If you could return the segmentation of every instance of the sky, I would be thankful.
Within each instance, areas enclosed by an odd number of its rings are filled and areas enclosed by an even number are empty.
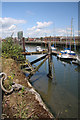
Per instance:
[[[16,37],[18,31],[23,31],[24,38],[25,37],[36,37],[53,36],[70,36],[71,32],[71,19],[73,18],[72,26],[73,30],[73,34],[76,35],[78,34],[78,2],[3,2],[2,5],[2,17],[0,17],[0,23],[2,23],[2,37],[4,38],[10,36],[14,31],[14,35],[12,36]],[[1,32],[1,28],[0,30]]]

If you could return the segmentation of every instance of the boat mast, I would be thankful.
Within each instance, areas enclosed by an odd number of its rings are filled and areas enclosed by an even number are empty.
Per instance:
[[[54,25],[54,34],[55,44],[55,48],[56,46],[56,40],[55,29],[55,23]]]
[[[76,52],[76,45],[75,40],[74,31],[74,27],[73,30],[73,35],[74,45],[74,49]]]
[[[67,47],[67,41],[68,37],[67,28],[66,29],[66,49]]]
[[[71,51],[71,47],[72,39],[72,29],[73,17],[71,20],[71,34],[70,45],[70,49]]]
[[[53,27],[53,46],[54,44],[54,25]]]

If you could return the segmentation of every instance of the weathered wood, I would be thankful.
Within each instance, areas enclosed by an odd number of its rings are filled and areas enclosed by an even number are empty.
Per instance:
[[[45,51],[37,52],[22,52],[23,55],[27,55],[38,54],[43,54],[47,53],[47,50],[43,50]]]
[[[48,45],[48,54],[50,55],[52,51],[51,50],[51,42],[49,42]]]
[[[51,52],[54,56],[55,55],[59,54],[59,51],[53,51]]]
[[[22,52],[23,55],[27,55],[38,54],[43,54],[47,53],[48,55],[48,51],[46,50],[47,51],[39,52]],[[51,51],[51,54],[57,56],[55,55],[59,54],[59,51]],[[70,55],[73,61],[74,60],[75,60],[77,56],[71,55]]]
[[[32,72],[30,71],[29,71],[24,68],[24,69],[21,70],[22,72],[26,74],[30,74]]]
[[[48,77],[52,79],[53,78],[52,67],[52,55],[49,55],[48,62],[48,66],[49,70]]]
[[[25,53],[25,38],[23,36],[23,50]]]
[[[48,77],[52,79],[53,78],[52,69],[52,56],[51,52],[52,54],[51,46],[51,42],[49,42],[48,45],[48,56],[49,54],[48,61],[48,68],[49,70]]]
[[[41,66],[48,58],[50,56],[47,55],[45,59],[36,67],[34,71],[31,71],[31,72],[28,77],[30,79],[31,76],[35,74],[36,70],[37,72],[38,70]]]
[[[34,60],[31,62],[29,63],[32,65],[37,62],[43,59],[47,56],[47,54],[43,56],[35,60]],[[24,67],[28,67],[28,62],[26,60],[25,63],[19,64],[21,65],[21,69],[26,68]]]
[[[45,56],[47,57],[36,67],[35,72],[40,68],[43,63],[47,60],[49,56]]]
[[[28,60],[27,61],[28,64],[27,64],[29,68],[33,71],[34,71],[34,68]]]
[[[43,59],[47,56],[47,54],[31,62],[31,65]]]

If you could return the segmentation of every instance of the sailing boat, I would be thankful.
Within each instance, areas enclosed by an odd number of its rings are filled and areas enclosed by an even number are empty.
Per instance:
[[[53,51],[57,51],[57,49],[58,48],[54,47],[54,37],[55,39],[55,47],[56,45],[56,37],[54,35],[53,40],[53,45],[51,45],[52,52]]]
[[[56,51],[58,49],[54,47],[54,44],[52,45],[51,46],[52,51]]]
[[[70,44],[70,48],[67,48],[67,45],[66,47],[62,52],[61,50],[59,54],[57,54],[58,59],[59,58],[62,59],[71,59],[69,60],[73,59],[73,56],[77,56],[75,52],[73,51],[71,51],[71,46],[72,34],[72,27],[73,17],[71,20],[71,33]],[[74,32],[73,30],[73,34],[74,44],[75,45]],[[66,46],[67,44],[67,38],[66,40]]]
[[[75,40],[74,31],[74,27],[73,30],[73,35],[74,45],[74,49],[76,52],[76,45]]]
[[[66,52],[70,55],[75,55],[77,54],[73,51],[71,51],[71,46],[72,34],[72,27],[73,17],[71,20],[71,33],[70,44],[70,48],[66,49],[65,48],[65,52]],[[74,30],[73,32],[73,40],[74,38]],[[74,42],[75,42],[75,41],[74,40]]]
[[[66,38],[66,47],[63,51],[62,49],[58,55],[57,53],[57,58],[62,59],[69,59],[69,55],[66,50],[68,50],[67,45],[67,36]],[[67,29],[66,30],[67,32]]]

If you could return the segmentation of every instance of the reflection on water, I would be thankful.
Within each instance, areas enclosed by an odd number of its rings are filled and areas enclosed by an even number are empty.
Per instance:
[[[38,92],[39,92],[46,104],[54,115],[56,116],[58,113],[60,118],[77,118],[78,116],[78,74],[80,74],[80,67],[76,66],[78,65],[71,64],[71,62],[61,61],[56,58],[56,56],[52,56],[53,65],[52,63],[53,71],[53,77],[52,81],[51,79],[47,77],[48,71],[48,60],[46,60],[44,64],[40,67],[39,72],[36,72],[31,78],[31,82],[32,84]],[[31,56],[27,56],[25,57],[31,61],[32,61],[37,58],[37,55],[33,55]],[[41,61],[40,61],[34,65],[39,65]],[[34,49],[34,47],[31,48]],[[38,56],[39,58],[39,55]]]

